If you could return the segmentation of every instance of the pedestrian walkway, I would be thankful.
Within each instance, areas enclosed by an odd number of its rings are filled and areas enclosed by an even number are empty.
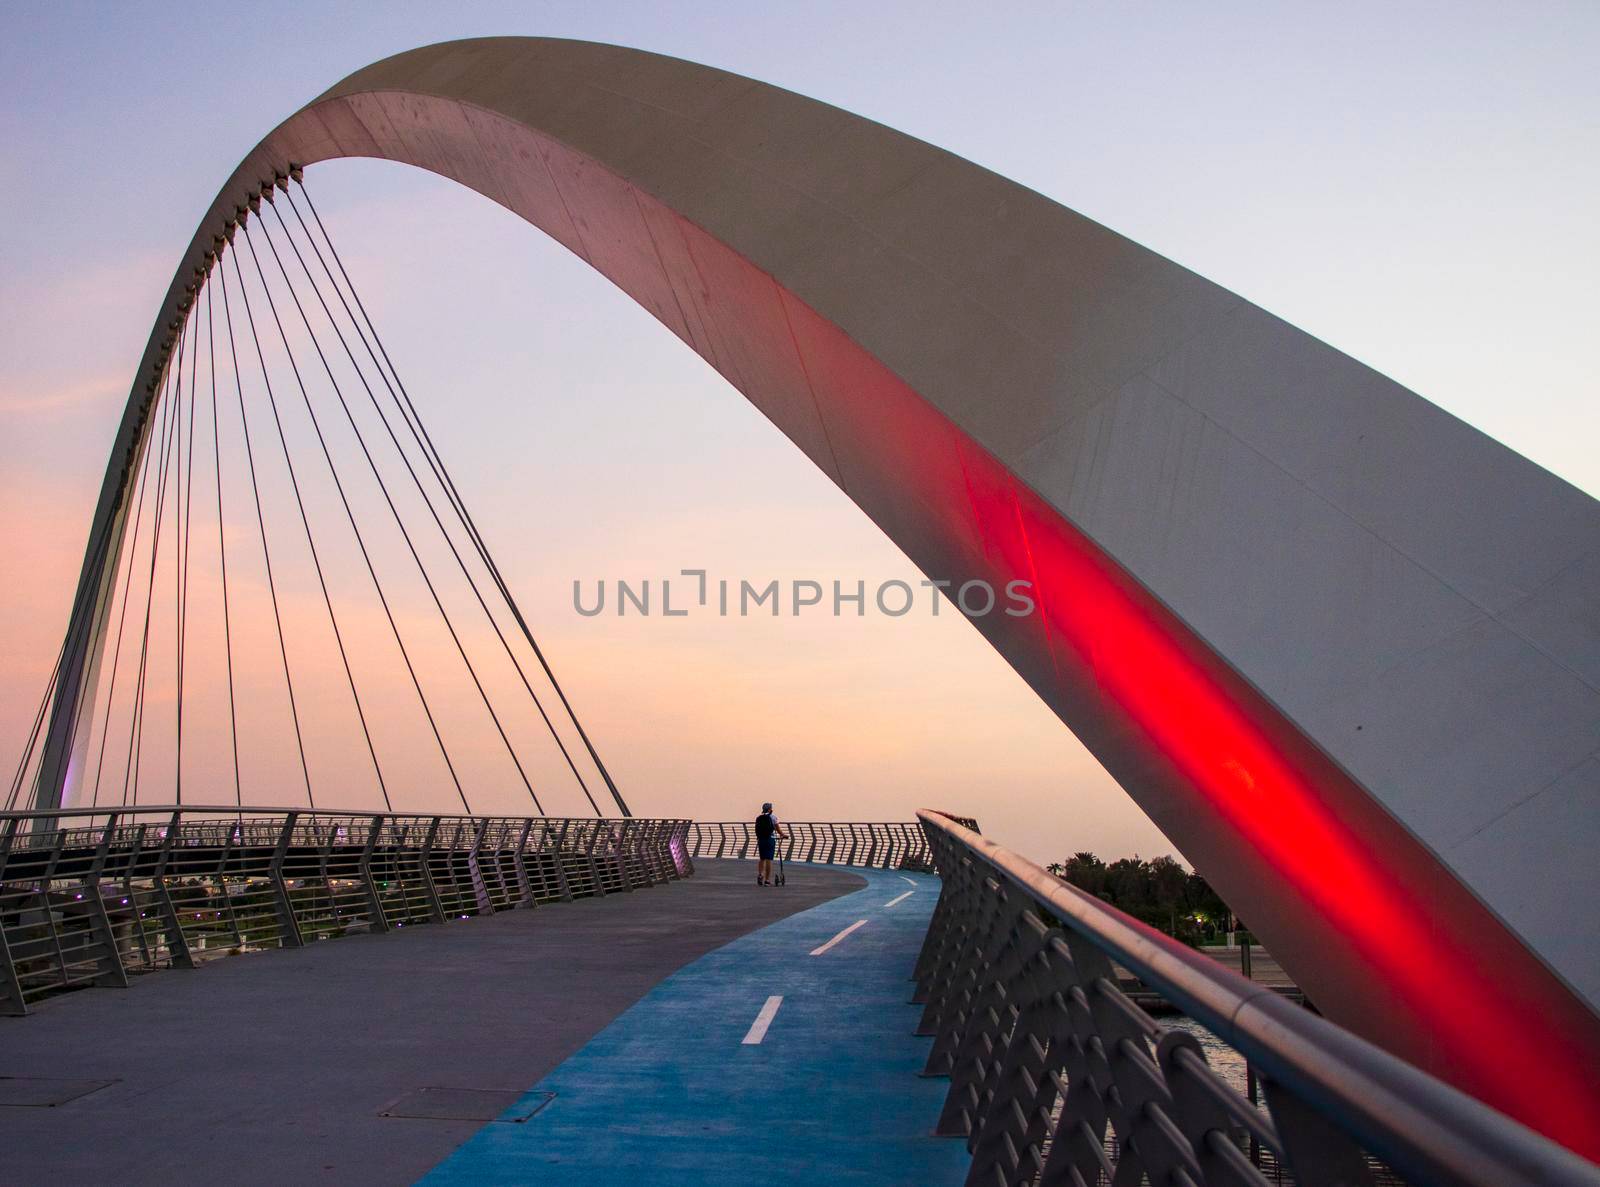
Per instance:
[[[201,967],[135,977],[130,988],[94,988],[45,1001],[27,1018],[0,1018],[0,1183],[228,1184],[232,1187],[322,1183],[343,1187],[393,1187],[422,1177],[532,1083],[548,1075],[671,974],[738,937],[864,885],[858,873],[833,867],[792,874],[789,887],[756,893],[751,862],[701,861],[691,879],[622,894],[221,959]],[[621,1181],[601,1174],[590,1187]]]
[[[910,973],[937,896],[939,881],[931,876],[862,871],[869,885],[736,939],[672,974],[534,1086],[514,1110],[479,1131],[423,1180],[430,1187],[492,1183],[536,1183],[553,1187],[633,1182],[667,1186],[696,1184],[916,1184],[928,1187],[962,1182],[969,1161],[962,1142],[931,1136],[948,1081],[919,1078],[930,1041],[912,1035],[920,1011],[910,1003]],[[784,895],[814,875],[807,867],[789,866],[789,887],[750,890],[751,894]]]

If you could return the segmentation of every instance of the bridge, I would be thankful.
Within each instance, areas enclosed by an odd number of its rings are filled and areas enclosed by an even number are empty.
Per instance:
[[[1600,1149],[1600,932],[1566,905],[1593,885],[1600,637],[1590,614],[1600,583],[1600,508],[1585,496],[1309,336],[1049,200],[888,128],[728,73],[616,47],[511,37],[428,47],[359,70],[275,128],[226,181],[185,252],[137,370],[97,505],[66,635],[0,818],[0,992],[12,1109],[0,1117],[29,1177],[204,1174],[189,1160],[204,1078],[171,1095],[127,1047],[130,1033],[213,1073],[293,1065],[266,1096],[228,1079],[249,1123],[210,1142],[217,1157],[249,1154],[263,1178],[599,1179],[648,1163],[670,1181],[742,1181],[753,1127],[791,1138],[762,1176],[881,1182],[1594,1182]],[[382,156],[449,176],[519,213],[607,275],[750,398],[933,578],[956,590],[1029,581],[1039,613],[973,621],[1278,954],[1319,1012],[1300,1009],[1063,885],[948,814],[793,828],[794,887],[751,888],[747,826],[635,817],[490,552],[305,184],[311,168],[348,156]],[[537,1025],[500,1044],[478,989],[543,981]],[[1154,1023],[1123,990],[1131,975],[1197,1028]],[[1589,870],[1578,887],[1539,874]]]
[[[623,1166],[654,1165],[662,1182],[814,1181],[819,1173],[869,1183],[1150,1181],[1208,1183],[1595,1183],[1600,1170],[1491,1109],[983,840],[972,821],[924,811],[917,825],[792,824],[785,859],[838,835],[864,841],[795,865],[791,884],[757,893],[745,858],[742,828],[675,821],[457,818],[167,808],[7,815],[0,859],[0,950],[12,1009],[40,1007],[25,1031],[5,1034],[0,1121],[16,1182],[74,1179],[395,1182],[605,1182]],[[1126,973],[1204,1029],[1162,1026],[1128,997]]]

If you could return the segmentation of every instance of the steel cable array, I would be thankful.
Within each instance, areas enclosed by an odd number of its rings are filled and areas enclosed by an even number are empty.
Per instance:
[[[541,816],[560,783],[535,773],[529,732],[547,737],[590,811],[603,815],[588,778],[599,777],[623,817],[629,810],[536,640],[412,399],[324,222],[295,170],[243,209],[197,275],[141,422],[120,517],[106,539],[109,573],[88,631],[90,647],[78,690],[61,688],[70,639],[53,668],[4,805],[9,810],[39,799],[44,726],[64,692],[73,691],[67,805],[131,807],[154,802],[184,804],[201,785],[205,802],[279,803],[285,780],[252,756],[291,757],[308,806],[360,807],[358,763],[385,810],[395,810],[407,784],[415,808],[420,770],[435,769],[417,749],[425,738],[464,812],[514,784]],[[434,557],[442,559],[489,629],[467,628]],[[399,693],[406,693],[428,728],[401,738]],[[340,578],[353,558],[367,580],[367,595],[353,595]],[[267,735],[274,713],[285,717],[293,752]],[[442,624],[453,660],[423,655]],[[388,643],[377,638],[364,596],[375,597]],[[331,762],[328,739],[361,737]],[[515,784],[494,773],[488,752],[501,753]],[[463,700],[443,686],[464,676],[474,693]],[[218,395],[219,383],[234,388],[237,422]],[[292,410],[278,398],[286,380],[301,398]],[[215,506],[215,550],[200,528]],[[248,483],[249,500],[224,492],[229,483]],[[426,596],[419,607],[410,600],[417,579]],[[397,657],[407,679],[387,678]],[[479,742],[486,728],[498,741],[487,750]],[[273,431],[258,433],[263,413]]]

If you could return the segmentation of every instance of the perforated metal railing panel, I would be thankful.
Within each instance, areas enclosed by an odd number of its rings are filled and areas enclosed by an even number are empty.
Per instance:
[[[1504,1115],[1086,894],[941,813],[917,814],[942,881],[940,897],[914,971],[916,1001],[925,1006],[918,1032],[934,1039],[924,1074],[951,1079],[936,1132],[965,1140],[973,1159],[967,1183],[1054,1187],[1066,1184],[1321,1185],[1349,1184],[1600,1185],[1600,1169]],[[1119,983],[1119,967],[1206,1029],[1247,1063],[1251,1088],[1242,1093],[1218,1074],[1193,1030],[1162,1025],[1133,1002]],[[1503,1033],[1484,1041],[1516,1042],[1513,1019]]]

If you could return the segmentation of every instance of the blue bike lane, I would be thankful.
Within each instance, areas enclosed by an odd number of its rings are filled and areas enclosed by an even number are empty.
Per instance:
[[[502,1119],[488,1124],[421,1180],[431,1186],[526,1183],[556,1187],[618,1183],[677,1184],[958,1184],[969,1166],[963,1142],[931,1135],[949,1081],[920,1078],[931,1040],[912,1035],[921,1010],[910,1004],[912,967],[938,893],[938,879],[928,875],[860,870],[867,887],[780,921],[707,954],[664,980],[528,1092],[505,1117],[533,1115],[522,1122]],[[804,878],[806,867],[790,864],[789,878]],[[784,888],[752,888],[750,893],[783,894]]]

